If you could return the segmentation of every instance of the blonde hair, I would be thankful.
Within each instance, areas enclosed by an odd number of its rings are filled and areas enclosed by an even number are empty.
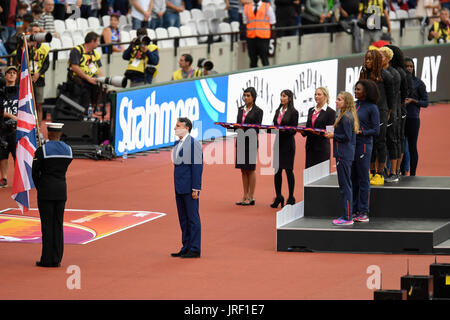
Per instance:
[[[322,91],[326,98],[326,103],[329,104],[329,92],[327,88],[325,87],[319,87],[315,90],[319,90],[318,89]]]
[[[338,124],[344,115],[348,112],[352,113],[353,119],[353,129],[355,133],[358,133],[360,129],[359,120],[357,113],[353,96],[348,92],[343,91],[338,94],[342,96],[344,100],[344,107],[340,110],[339,115],[335,122],[334,127],[337,127]]]
[[[394,55],[393,51],[390,48],[386,47],[381,47],[379,50],[383,55],[387,57],[389,61],[391,61]]]

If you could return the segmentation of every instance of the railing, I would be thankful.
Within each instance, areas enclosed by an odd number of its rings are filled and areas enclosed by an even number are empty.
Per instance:
[[[180,40],[184,39],[195,38],[198,40],[202,38],[207,38],[207,42],[202,42],[198,41],[198,43],[207,43],[207,52],[210,53],[212,44],[215,43],[214,38],[221,38],[225,36],[230,36],[230,51],[234,51],[234,43],[239,41],[241,34],[245,34],[245,31],[238,31],[191,35],[154,39],[150,40],[155,44],[159,41],[174,40],[174,56],[177,56]],[[302,42],[301,40],[305,30],[321,28],[328,29],[327,31],[330,35],[330,42],[334,41],[335,27],[341,27],[341,23],[325,23],[321,24],[302,25],[294,26],[273,28],[272,30],[275,31],[275,39],[277,31],[295,31],[298,37],[298,43],[300,46]],[[427,25],[425,22],[427,18],[421,17],[410,17],[412,18],[390,19],[391,22],[400,21],[400,36],[403,37],[403,30],[406,26],[406,21],[416,20],[420,21],[421,31],[423,34]],[[113,45],[128,45],[132,43],[132,41],[124,42],[99,45],[99,48],[108,47],[107,60],[108,64],[110,64]],[[55,70],[58,57],[58,52],[72,50],[73,47],[67,48],[53,49],[48,53],[53,55],[52,69]],[[0,56],[0,58],[10,58],[14,55],[8,55],[6,56]],[[432,18],[439,18],[439,16],[433,16]]]

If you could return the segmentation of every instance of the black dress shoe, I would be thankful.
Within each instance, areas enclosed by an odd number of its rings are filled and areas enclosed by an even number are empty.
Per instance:
[[[60,267],[60,263],[44,263],[40,261],[36,261],[36,266],[43,267],[48,267],[53,268]]]
[[[270,206],[270,207],[275,208],[277,208],[280,203],[282,208],[284,205],[284,197],[282,196],[279,197],[276,197],[274,201]]]
[[[171,256],[174,257],[180,257],[187,252],[183,251],[180,250],[178,253],[171,253]]]
[[[181,255],[181,258],[200,258],[200,254],[199,252],[189,251]]]
[[[255,205],[255,199],[253,199],[242,203],[242,205],[247,206],[251,205]]]
[[[290,199],[289,197],[286,203],[288,205],[295,205],[296,201],[294,197],[290,197]]]

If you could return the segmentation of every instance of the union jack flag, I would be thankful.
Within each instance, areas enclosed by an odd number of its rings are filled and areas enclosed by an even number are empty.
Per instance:
[[[16,132],[16,140],[17,144],[14,177],[11,196],[17,203],[21,209],[22,213],[28,211],[29,207],[29,192],[34,186],[32,178],[32,164],[35,151],[37,147],[35,111],[32,93],[31,80],[28,68],[25,46],[24,44],[22,52],[19,92],[17,131]]]

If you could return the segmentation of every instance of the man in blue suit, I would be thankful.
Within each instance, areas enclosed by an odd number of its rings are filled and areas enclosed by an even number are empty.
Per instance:
[[[170,254],[172,257],[191,258],[199,258],[201,253],[201,225],[199,213],[199,195],[201,188],[201,184],[203,165],[202,145],[189,134],[192,129],[192,122],[187,118],[178,118],[174,129],[176,134],[179,138],[174,147],[172,158],[174,165],[174,181],[176,201],[178,211],[179,221],[182,233],[182,242],[183,246],[179,252]]]

